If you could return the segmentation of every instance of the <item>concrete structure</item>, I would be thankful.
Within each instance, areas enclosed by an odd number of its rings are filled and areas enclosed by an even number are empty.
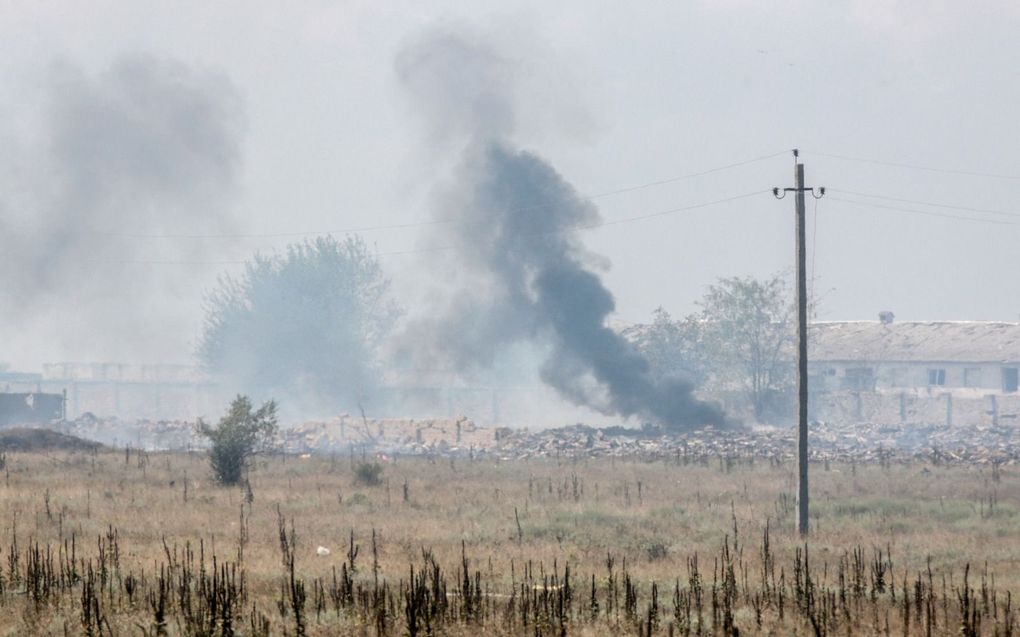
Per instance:
[[[64,395],[58,394],[32,392],[12,393],[0,392],[0,425],[45,423],[62,419],[64,415]]]
[[[999,322],[918,322],[854,321],[813,323],[810,329],[810,371],[813,388],[817,391],[895,391],[904,389],[953,390],[971,390],[974,394],[1017,393],[1020,364],[1020,324]]]
[[[1020,424],[1020,394],[1018,390],[1018,370],[1020,366],[1020,324],[999,322],[893,322],[890,314],[878,321],[822,322],[811,325],[810,377],[812,418],[823,421],[963,425],[981,425]]]
[[[87,412],[100,417],[116,416],[127,419],[188,419],[219,414],[223,408],[223,400],[208,379],[197,368],[181,365],[142,365],[105,362],[99,363],[64,362],[43,365],[42,374],[0,374],[0,390],[11,392],[33,392],[66,393],[66,417],[73,419]]]

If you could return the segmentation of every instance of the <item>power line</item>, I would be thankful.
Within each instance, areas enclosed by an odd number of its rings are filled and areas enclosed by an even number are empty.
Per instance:
[[[770,191],[754,191],[743,194],[681,207],[677,207],[646,214],[588,224],[571,226],[554,231],[529,234],[535,237],[552,235],[571,231],[588,230],[608,226],[642,221],[687,211],[699,209],[765,194]],[[232,265],[245,264],[246,260],[200,261],[171,260],[86,260],[92,263],[115,264],[180,265]],[[455,250],[459,250],[463,246],[432,246],[434,247],[375,253],[377,257],[399,256],[404,255]]]
[[[172,234],[96,232],[88,231],[81,233],[107,237],[138,239],[256,239],[279,238],[334,234],[344,234],[409,228],[448,223],[452,224],[453,220],[443,220],[439,219],[384,225],[356,227],[315,231],[302,231],[267,233],[243,233],[233,234],[229,233],[213,234]]]
[[[672,214],[708,207],[767,193],[767,191],[755,191],[752,192],[708,202],[681,207],[625,218],[569,227],[557,231],[541,233],[535,233],[527,236],[545,236],[564,232],[580,230],[588,230],[608,226],[641,221]],[[377,256],[393,256],[460,249],[460,246],[443,246],[438,247],[415,249],[402,251],[378,253]]]
[[[754,191],[738,195],[713,201],[665,210],[652,213],[598,223],[579,227],[579,229],[589,229],[632,222],[645,220],[653,218],[672,214],[711,206],[747,198],[754,196],[768,193],[770,191]]]
[[[999,225],[1019,225],[1014,222],[958,215],[891,206],[871,202],[835,197],[829,197],[832,201],[873,208],[935,217],[961,220],[970,222],[994,224]]]
[[[72,234],[132,239],[187,239],[191,240],[214,239],[262,239],[357,233],[413,228],[423,226],[460,223],[458,219],[432,219],[391,224],[307,231],[299,231],[264,233],[135,233],[129,232],[79,231]],[[594,200],[696,178],[777,157],[788,152],[784,150],[779,152],[748,159],[697,172],[608,191],[588,195],[580,194],[580,198],[586,200]],[[509,212],[520,212],[539,209],[551,208],[557,204],[545,202],[515,208]]]
[[[921,205],[947,209],[966,211],[1010,217],[1020,217],[1020,212],[1014,212],[992,209],[977,208],[965,206],[945,204],[933,202],[922,201],[858,192],[847,190],[838,190],[837,192],[847,193],[852,195],[910,204]]]
[[[819,152],[813,152],[812,154],[822,157],[840,160],[871,164],[889,167],[904,168],[944,174],[950,174],[1007,180],[1020,180],[1020,175],[998,174],[966,169],[953,169],[887,161]]]
[[[585,197],[588,199],[596,199],[662,185],[703,176],[722,171],[781,156],[789,152],[787,149],[779,152],[733,163],[699,172],[651,182],[639,185],[596,194]]]

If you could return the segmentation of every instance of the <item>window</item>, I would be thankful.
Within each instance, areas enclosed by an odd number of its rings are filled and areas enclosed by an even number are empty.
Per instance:
[[[1018,368],[1012,367],[1014,368],[1002,368],[1002,388],[1004,392],[1016,392],[1018,389]]]
[[[843,383],[843,389],[855,391],[873,391],[875,386],[873,368],[846,368]]]
[[[944,386],[946,377],[945,369],[928,369],[928,385],[933,386]]]
[[[964,387],[981,387],[981,368],[964,368]]]

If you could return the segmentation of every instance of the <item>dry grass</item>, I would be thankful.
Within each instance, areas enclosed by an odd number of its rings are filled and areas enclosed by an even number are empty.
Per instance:
[[[793,467],[712,460],[699,465],[612,459],[511,462],[408,458],[385,462],[380,486],[368,486],[355,480],[358,457],[273,458],[260,461],[250,476],[250,490],[216,486],[203,455],[122,452],[7,453],[0,489],[0,570],[3,576],[0,634],[161,634],[158,606],[164,603],[166,634],[222,634],[224,621],[241,634],[377,634],[424,633],[424,622],[441,634],[639,634],[651,627],[654,634],[721,634],[735,626],[743,633],[862,634],[890,631],[899,634],[1009,633],[1015,614],[1009,591],[1020,591],[1020,475],[1011,469],[920,465],[813,467],[814,520],[805,568],[802,541],[791,531],[795,512]],[[201,582],[212,573],[229,562],[235,579]],[[410,589],[411,571],[440,579]],[[694,597],[702,589],[700,625]],[[187,545],[194,551],[193,564],[183,557]],[[358,552],[353,562],[348,556],[352,538]],[[329,557],[315,554],[319,545],[331,550]],[[700,575],[690,572],[696,555]]]

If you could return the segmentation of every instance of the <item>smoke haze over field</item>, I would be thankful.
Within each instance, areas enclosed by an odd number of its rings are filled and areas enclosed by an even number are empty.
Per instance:
[[[595,271],[596,259],[585,251],[578,235],[579,229],[599,223],[598,211],[539,156],[513,147],[513,87],[505,63],[496,53],[458,33],[434,30],[410,44],[398,57],[398,74],[425,116],[439,153],[450,147],[461,153],[449,185],[433,204],[442,223],[436,241],[446,243],[461,279],[443,279],[444,304],[434,315],[412,323],[409,342],[428,348],[427,355],[462,371],[491,365],[502,350],[519,342],[533,341],[548,349],[539,375],[566,400],[612,415],[641,417],[674,427],[724,423],[720,409],[695,399],[689,382],[654,378],[645,359],[631,344],[605,324],[615,301]]]
[[[5,261],[5,303],[0,322],[5,330],[20,330],[20,343],[31,342],[28,335],[80,344],[105,353],[106,360],[134,360],[165,351],[167,335],[186,334],[195,323],[194,286],[203,277],[189,277],[187,265],[169,280],[156,268],[135,262],[161,258],[159,234],[223,232],[234,228],[228,205],[240,167],[241,99],[227,78],[197,70],[174,61],[134,55],[117,58],[105,71],[92,75],[67,62],[53,64],[42,83],[41,114],[23,148],[33,148],[7,160],[20,165],[19,176],[30,176],[29,187],[22,181],[0,193],[4,214],[0,245]],[[186,262],[212,258],[216,253],[201,242],[193,242],[174,258]]]
[[[102,0],[97,3],[0,2],[0,343],[0,367],[35,373],[47,362],[193,363],[202,328],[203,300],[222,273],[238,277],[253,254],[281,254],[295,241],[357,228],[410,316],[451,318],[459,330],[430,330],[419,377],[389,375],[386,380],[441,388],[451,366],[472,375],[457,387],[511,386],[535,394],[535,413],[556,413],[555,422],[619,422],[550,397],[539,370],[565,394],[607,410],[631,411],[610,394],[615,372],[642,379],[642,363],[615,350],[603,327],[648,323],[659,305],[676,318],[694,313],[708,286],[726,276],[768,277],[793,265],[791,200],[775,201],[770,188],[791,185],[792,147],[800,148],[809,184],[830,189],[808,207],[808,262],[820,320],[873,320],[879,310],[894,310],[897,320],[1016,320],[1020,299],[1003,277],[1015,260],[1020,196],[1016,64],[1020,51],[1020,4],[999,1],[975,6],[936,0],[929,6],[873,0],[771,4],[735,0],[631,5],[524,0],[490,3],[451,0],[299,3]],[[540,299],[556,286],[579,291],[561,267],[588,285],[588,295],[565,308]],[[561,340],[553,319],[559,310],[577,333]],[[467,227],[432,222],[424,242],[421,222],[451,216]],[[595,223],[600,215],[608,224],[575,234],[561,228]],[[509,211],[553,200],[557,210]],[[556,236],[527,241],[522,236],[552,229]],[[511,399],[491,410],[508,415]]]

